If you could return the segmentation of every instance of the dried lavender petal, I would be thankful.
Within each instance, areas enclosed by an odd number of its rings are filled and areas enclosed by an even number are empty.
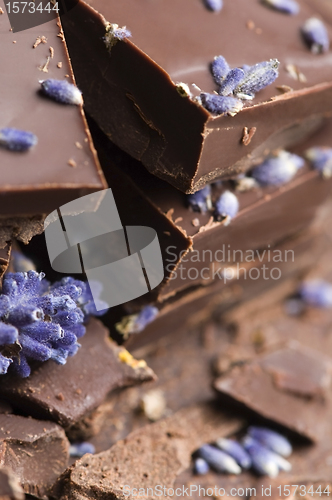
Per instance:
[[[219,55],[221,56],[216,56],[211,64],[211,71],[215,81],[217,85],[220,85],[227,75],[230,70],[230,68],[226,60],[223,56]]]
[[[241,472],[241,468],[231,456],[224,452],[210,445],[206,444],[201,447],[198,451],[198,455],[202,458],[214,469],[219,472],[224,472],[232,474],[238,474]]]
[[[282,435],[276,432],[266,428],[262,427],[257,427],[253,426],[248,428],[248,434],[254,439],[272,451],[287,458],[292,452],[292,447],[289,441]]]
[[[241,468],[245,469],[249,469],[251,466],[251,459],[249,455],[245,450],[241,444],[234,440],[223,438],[218,438],[215,443],[218,448],[224,451],[234,458]]]
[[[209,464],[202,458],[196,458],[194,464],[194,470],[196,475],[204,475],[208,473],[210,469],[209,466]]]
[[[332,175],[332,148],[322,147],[314,147],[309,149],[305,152],[305,156],[311,163],[314,169],[322,173],[324,178],[330,178]]]
[[[256,93],[274,82],[278,76],[279,61],[276,59],[271,59],[270,61],[266,61],[258,63],[246,70],[243,80],[239,84],[234,91],[234,94],[242,98],[247,98],[251,99]]]
[[[294,176],[300,168],[302,168],[305,162],[302,158],[298,156],[285,151],[280,151],[278,155],[268,158],[260,165],[254,168],[251,174],[256,181],[263,186],[273,185],[276,186],[289,182]]]
[[[204,2],[207,8],[212,11],[214,12],[218,12],[222,9],[223,5],[223,0],[204,0]]]
[[[227,114],[231,116],[235,116],[243,107],[243,104],[240,100],[233,97],[227,97],[219,95],[207,93],[201,93],[200,97],[202,105],[210,112],[217,115],[223,114]]]
[[[329,49],[330,42],[328,33],[324,24],[320,19],[313,17],[307,20],[304,24],[301,29],[302,34],[304,39],[309,46],[312,52],[316,54],[327,52]]]
[[[128,38],[132,36],[130,31],[124,26],[120,28],[117,24],[108,23],[106,27],[106,31],[105,35],[104,40],[106,46],[109,50],[119,41],[123,41]]]
[[[220,196],[215,205],[215,218],[218,220],[228,217],[230,219],[234,218],[237,214],[239,209],[239,203],[237,197],[231,192],[227,190]]]
[[[202,189],[193,194],[187,195],[186,200],[188,205],[194,212],[198,212],[205,213],[212,208],[211,195],[211,188],[209,184]]]
[[[83,442],[79,443],[73,443],[71,444],[69,449],[69,453],[71,457],[81,457],[87,453],[92,454],[96,453],[95,452],[95,448],[93,444],[89,442]]]
[[[327,308],[332,308],[332,285],[326,281],[320,280],[313,280],[311,281],[307,281],[302,283],[299,289],[299,293],[301,298],[305,304],[316,307]]]
[[[38,140],[36,136],[33,133],[26,131],[13,128],[4,128],[0,130],[0,145],[12,151],[23,152],[28,150],[37,144]]]
[[[262,4],[263,3],[272,8],[279,11],[287,14],[294,15],[298,14],[300,9],[299,4],[294,0],[262,0]]]
[[[269,450],[250,437],[246,436],[243,441],[243,446],[250,456],[252,461],[252,466],[257,473],[261,475],[267,475],[271,478],[277,477],[279,472],[279,467],[276,461],[273,453]]]
[[[144,330],[146,326],[152,322],[158,315],[159,311],[156,307],[152,306],[146,306],[137,314],[130,315],[126,316],[118,323],[115,326],[118,332],[120,332],[126,338],[129,334],[138,333]]]
[[[82,94],[80,90],[74,85],[70,83],[66,80],[48,79],[40,82],[43,93],[52,99],[60,103],[65,104],[81,105],[83,103]]]
[[[234,90],[243,79],[245,74],[245,73],[242,69],[238,68],[231,69],[223,81],[218,91],[219,95],[228,96],[226,95],[232,94]]]

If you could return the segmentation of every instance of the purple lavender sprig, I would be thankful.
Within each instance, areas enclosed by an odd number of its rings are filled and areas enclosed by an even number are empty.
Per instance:
[[[269,61],[264,61],[256,64],[248,68],[245,68],[245,73],[243,79],[234,90],[234,95],[242,99],[253,99],[256,93],[274,82],[278,76],[279,61],[276,59],[272,59]]]
[[[221,11],[223,7],[223,0],[204,0],[204,2],[206,6],[210,11],[217,12]]]
[[[49,79],[38,82],[42,85],[41,86],[42,92],[51,99],[63,104],[79,105],[83,104],[83,100],[81,91],[74,85],[70,83],[66,80]]]
[[[221,85],[222,82],[225,78],[230,70],[230,68],[226,60],[223,56],[219,55],[220,56],[216,56],[211,64],[211,71],[214,79],[217,85]]]
[[[227,75],[222,82],[218,92],[220,95],[227,96],[233,93],[233,92],[244,78],[245,74],[246,73],[242,70],[244,69],[237,68],[233,68],[235,69],[230,70]]]
[[[234,440],[230,439],[222,438],[218,438],[215,443],[217,447],[227,453],[234,458],[241,468],[245,469],[249,469],[251,466],[251,459],[249,455],[245,450],[241,444]]]
[[[304,166],[304,162],[303,158],[285,151],[280,151],[276,156],[272,156],[268,158],[261,164],[253,169],[252,176],[261,186],[278,186],[287,183],[294,177],[298,170]]]
[[[315,307],[326,308],[332,308],[332,285],[324,280],[312,280],[310,281],[306,281],[301,284],[299,288],[299,294],[303,302],[307,305]]]
[[[287,14],[294,15],[298,14],[300,9],[299,4],[294,0],[262,0],[262,3],[276,10]]]
[[[211,186],[207,185],[202,189],[193,194],[186,195],[186,200],[188,205],[194,212],[198,212],[205,213],[212,208],[211,195]]]
[[[4,128],[0,130],[0,145],[12,151],[18,152],[22,152],[26,151],[30,149],[37,144],[38,140],[36,136],[33,133],[26,131],[13,128]]]
[[[212,93],[201,93],[200,96],[201,103],[205,109],[206,109],[211,113],[216,115],[227,114],[231,116],[235,116],[243,107],[243,104],[240,100],[233,97],[227,97],[219,95]]]
[[[318,54],[323,53],[328,51],[330,45],[329,36],[326,28],[323,22],[319,18],[312,17],[307,20],[302,27],[301,32],[304,39],[310,48],[311,52]]]
[[[289,441],[282,435],[278,433],[267,428],[261,427],[251,426],[248,430],[249,436],[256,440],[262,445],[268,448],[272,451],[282,456],[287,457],[291,455],[292,451],[292,447]]]
[[[227,217],[229,221],[237,215],[239,208],[239,202],[237,197],[230,191],[226,190],[218,199],[215,204],[215,216],[216,220],[221,220]]]
[[[224,472],[232,474],[238,474],[241,472],[241,468],[231,456],[223,451],[205,443],[198,451],[198,455],[202,458],[214,469],[219,472]]]
[[[332,175],[332,148],[324,147],[314,147],[309,149],[305,152],[305,156],[311,163],[314,169],[320,172],[324,178],[330,178]]]
[[[2,292],[0,296],[0,343],[3,356],[9,360],[0,359],[2,373],[7,373],[10,363],[17,374],[23,377],[29,377],[31,370],[30,361],[46,361],[51,359],[60,364],[65,364],[68,357],[73,356],[80,346],[77,340],[85,334],[85,328],[83,324],[88,318],[91,311],[92,294],[87,284],[69,277],[63,279],[59,282],[52,285],[44,279],[45,274],[32,271],[25,272],[9,273],[4,276]]]

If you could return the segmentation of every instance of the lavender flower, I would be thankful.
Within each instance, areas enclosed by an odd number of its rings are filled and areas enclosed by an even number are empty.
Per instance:
[[[246,436],[243,441],[244,447],[249,454],[251,458],[252,462],[252,466],[258,474],[267,475],[272,478],[276,478],[280,470],[291,471],[291,464],[283,458],[270,450],[261,445],[260,443],[253,439],[249,436]]]
[[[106,29],[106,33],[104,39],[106,46],[109,50],[119,41],[123,41],[127,38],[131,37],[132,36],[130,31],[124,25],[121,29],[117,24],[108,23]]]
[[[272,8],[279,11],[287,14],[294,15],[298,14],[300,9],[298,3],[294,0],[262,0],[262,4],[263,3]]]
[[[0,130],[0,145],[12,151],[21,152],[26,151],[36,145],[38,141],[37,137],[33,133],[26,131],[13,128],[4,128]]]
[[[239,209],[239,203],[237,197],[231,192],[227,190],[220,196],[215,205],[215,218],[218,220],[228,217],[230,219],[234,218],[237,214]]]
[[[204,0],[204,2],[207,8],[212,11],[214,12],[218,12],[222,9],[223,5],[223,0]]]
[[[314,169],[322,173],[324,178],[330,178],[332,175],[332,148],[322,147],[314,147],[309,149],[305,153],[305,157],[311,162]]]
[[[324,24],[320,19],[313,17],[307,20],[304,24],[301,29],[302,34],[304,39],[309,46],[312,52],[315,54],[326,52],[329,50],[329,45],[330,45],[328,33]]]
[[[307,281],[301,284],[299,291],[300,296],[304,303],[310,306],[324,308],[332,308],[332,285],[326,281],[320,280],[313,280],[311,281]]]
[[[47,79],[40,82],[43,93],[52,99],[60,103],[64,104],[68,104],[79,105],[83,104],[82,94],[80,90],[74,85],[65,80]]]
[[[200,475],[204,475],[208,473],[209,471],[209,466],[207,462],[202,458],[196,458],[194,464],[194,468],[195,474]]]
[[[124,335],[124,338],[127,338],[129,334],[138,333],[144,330],[146,326],[152,322],[158,315],[159,311],[156,307],[152,306],[146,306],[137,314],[135,314],[126,316],[119,322],[115,325],[117,331]]]
[[[278,76],[279,61],[276,59],[271,59],[270,61],[266,61],[258,63],[245,70],[245,74],[243,79],[234,90],[234,94],[238,97],[242,99],[253,99],[256,93],[264,88],[269,85],[273,83]]]
[[[292,452],[292,446],[286,438],[280,434],[267,428],[253,426],[248,428],[248,433],[250,437],[257,441],[262,445],[274,452],[285,457],[289,457]]]
[[[211,186],[207,185],[202,189],[193,194],[186,195],[186,199],[189,207],[191,207],[194,212],[198,212],[205,213],[212,208],[211,195]]]
[[[243,69],[237,68],[233,68],[235,69],[230,70],[227,75],[224,79],[219,89],[218,93],[221,95],[226,96],[230,94],[232,94],[235,89],[244,78],[245,73]]]
[[[223,114],[227,114],[231,116],[234,116],[243,108],[243,104],[240,100],[233,97],[227,97],[214,94],[206,93],[201,93],[200,97],[202,105],[210,112],[217,115]]]
[[[245,469],[249,469],[251,466],[251,459],[249,455],[245,450],[241,444],[236,441],[230,439],[218,438],[215,443],[218,448],[224,451],[234,458],[241,468]]]
[[[241,472],[241,468],[231,456],[224,452],[210,445],[206,444],[201,447],[198,451],[199,456],[205,460],[209,465],[219,472],[224,472],[232,474],[238,474]]]
[[[260,184],[264,186],[272,185],[274,186],[278,186],[288,182],[292,179],[299,169],[303,167],[305,162],[302,158],[298,156],[285,151],[280,151],[277,156],[269,157],[260,165],[254,168],[252,172],[252,177]]]
[[[81,457],[86,454],[94,454],[95,452],[95,448],[93,444],[88,442],[82,442],[80,443],[75,443],[71,444],[69,449],[69,453],[71,457]]]
[[[26,377],[30,375],[29,361],[44,361],[52,359],[59,364],[65,364],[68,358],[76,353],[79,347],[77,339],[85,334],[84,322],[90,313],[91,291],[85,283],[68,277],[52,285],[43,279],[45,275],[32,270],[27,272],[8,273],[4,276],[2,292],[0,296],[0,344],[8,347],[13,354],[6,356],[9,361],[1,360],[2,373],[7,373],[10,362],[19,376]]]
[[[217,85],[220,85],[227,75],[230,70],[230,68],[226,60],[223,56],[219,55],[221,56],[216,56],[211,64],[211,71],[215,81]]]

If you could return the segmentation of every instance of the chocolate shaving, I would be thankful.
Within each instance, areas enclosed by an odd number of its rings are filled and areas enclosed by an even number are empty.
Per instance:
[[[248,127],[244,127],[242,141],[242,143],[246,146],[250,144],[252,138],[256,132],[257,128],[255,127],[251,127],[249,130]]]

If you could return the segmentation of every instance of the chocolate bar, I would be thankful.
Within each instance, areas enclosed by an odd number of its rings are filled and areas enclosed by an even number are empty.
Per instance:
[[[0,187],[0,226],[13,226],[14,230],[6,233],[7,240],[26,232],[29,227],[29,217],[50,213],[64,203],[89,193],[100,190],[106,186],[91,139],[81,106],[61,104],[41,94],[40,80],[52,79],[74,81],[59,18],[54,12],[50,14],[50,21],[39,27],[32,28],[16,33],[12,32],[4,4],[1,0],[0,5],[4,13],[0,17],[0,25],[2,46],[0,61],[2,72],[0,88],[2,98],[1,115],[1,128],[13,128],[35,134],[38,142],[27,151],[14,151],[2,146],[0,150],[0,158],[2,173]],[[42,223],[38,218],[39,224],[30,235],[21,236],[25,241],[44,229]],[[19,225],[20,231],[15,229]]]
[[[77,81],[84,93],[86,109],[110,139],[122,149],[143,163],[150,172],[185,192],[194,192],[215,179],[233,177],[260,162],[269,152],[278,148],[288,148],[311,134],[331,112],[332,88],[330,72],[329,53],[317,55],[310,52],[301,35],[301,27],[307,19],[316,15],[316,11],[304,1],[300,1],[300,12],[293,17],[265,7],[260,1],[249,4],[241,0],[225,3],[221,13],[211,13],[201,0],[172,1],[164,0],[154,4],[146,0],[138,5],[136,0],[96,0],[92,2],[80,0],[77,5],[63,16],[64,29]],[[234,117],[213,115],[194,100],[202,93],[212,93],[218,89],[210,71],[210,63],[220,54],[225,57],[230,67],[250,65],[277,58],[280,62],[279,75],[276,81],[259,92],[252,101],[246,101],[242,110]],[[112,35],[115,25],[126,26],[133,36],[127,39],[120,30],[119,41]],[[327,24],[328,33],[331,39],[332,28]]]
[[[65,428],[68,429],[103,402],[108,393],[115,389],[140,383],[154,379],[154,374],[146,365],[145,361],[136,361],[125,349],[109,339],[109,332],[99,321],[92,319],[87,327],[87,333],[80,341],[82,346],[74,357],[70,358],[67,363],[63,366],[50,361],[35,369],[29,377],[24,379],[14,377],[11,375],[3,376],[3,382],[0,387],[0,393],[15,407],[30,415],[55,421]]]
[[[67,467],[69,455],[69,443],[63,429],[54,423],[24,417],[16,415],[10,415],[0,414],[0,442],[2,466],[10,470],[17,475],[25,493],[32,495],[38,498],[44,498],[48,494],[56,479],[63,471]]]

